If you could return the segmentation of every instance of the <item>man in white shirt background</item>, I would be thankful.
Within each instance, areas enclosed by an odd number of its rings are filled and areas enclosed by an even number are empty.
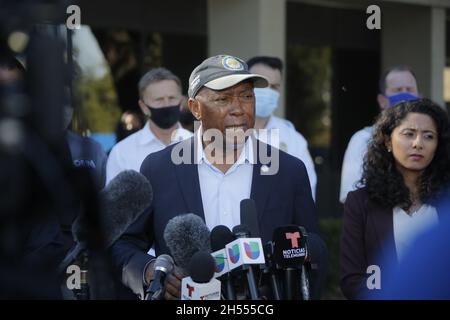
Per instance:
[[[255,112],[255,129],[279,129],[279,143],[276,141],[267,141],[267,136],[259,135],[257,138],[264,142],[272,145],[303,161],[306,167],[311,187],[312,195],[315,200],[316,193],[317,177],[312,158],[308,150],[308,144],[306,140],[300,133],[296,131],[294,125],[289,121],[273,115],[273,111],[277,108],[278,102],[282,87],[282,75],[283,63],[278,57],[256,56],[247,61],[250,73],[259,74],[268,79],[270,85],[266,88],[254,88],[256,101]]]
[[[399,102],[412,100],[419,97],[417,81],[414,73],[412,69],[406,66],[399,65],[386,70],[380,79],[379,88],[380,92],[377,97],[378,104],[381,110],[391,107]],[[343,162],[341,174],[341,183],[339,200],[343,203],[345,202],[348,192],[355,190],[358,182],[361,178],[362,174],[363,161],[372,133],[372,126],[357,131],[351,138],[345,152]]]
[[[108,158],[106,173],[106,181],[107,183],[122,171],[129,169],[139,171],[141,165],[146,156],[154,152],[164,149],[167,145],[184,140],[192,136],[192,133],[182,128],[179,122],[180,112],[180,105],[182,101],[182,88],[180,79],[170,71],[164,68],[157,68],[149,71],[143,75],[139,82],[138,87],[140,98],[138,102],[141,110],[147,116],[148,120],[144,127],[140,130],[121,141],[112,148]]]

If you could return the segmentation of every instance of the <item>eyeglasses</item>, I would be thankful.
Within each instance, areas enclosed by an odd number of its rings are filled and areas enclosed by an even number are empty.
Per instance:
[[[210,97],[209,100],[214,104],[219,107],[224,107],[232,104],[234,97],[238,98],[239,102],[242,104],[249,104],[253,102],[254,102],[255,97],[253,92],[246,92],[239,95],[235,95],[219,94],[213,97]]]

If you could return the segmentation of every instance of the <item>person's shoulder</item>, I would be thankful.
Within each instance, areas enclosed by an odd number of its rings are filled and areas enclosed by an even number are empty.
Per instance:
[[[139,138],[142,134],[142,129],[128,136],[122,140],[116,143],[111,150],[111,152],[122,152],[126,152],[125,150],[136,147],[138,144]]]
[[[350,149],[354,150],[357,149],[362,150],[366,150],[367,145],[369,142],[371,137],[372,131],[372,127],[366,127],[364,128],[359,130],[352,135],[347,146],[347,150]]]
[[[72,131],[68,130],[66,134],[69,145],[74,144],[81,146],[83,148],[85,148],[90,151],[94,151],[100,153],[106,153],[102,147],[100,143],[89,137],[85,137],[78,134]]]
[[[143,162],[141,167],[147,166],[153,166],[152,163],[158,163],[158,165],[171,163],[175,164],[175,162],[171,161],[174,154],[174,148],[176,148],[176,156],[181,156],[182,158],[183,154],[179,154],[179,151],[184,152],[189,152],[193,150],[191,145],[193,141],[193,137],[191,137],[172,144],[161,150],[151,153],[147,155]]]
[[[274,128],[277,128],[281,130],[279,131],[284,131],[287,135],[294,138],[295,139],[290,139],[302,145],[307,146],[307,141],[304,137],[300,132],[296,130],[295,126],[288,120],[279,117],[273,116],[272,115],[273,119],[272,118]]]
[[[355,190],[351,191],[347,194],[346,200],[344,204],[345,205],[356,203],[362,204],[362,205],[366,206],[370,203],[371,203],[370,197],[366,187],[362,187]]]
[[[283,126],[287,128],[295,130],[295,128],[294,124],[290,121],[286,119],[273,115],[272,116],[272,121],[279,126]]]
[[[373,127],[369,126],[367,127],[365,127],[359,130],[353,134],[351,140],[360,139],[369,139],[372,133]]]

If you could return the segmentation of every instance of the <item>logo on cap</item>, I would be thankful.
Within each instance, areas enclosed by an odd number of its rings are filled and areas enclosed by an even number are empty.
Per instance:
[[[244,70],[244,67],[242,63],[235,58],[230,56],[227,56],[222,59],[222,64],[224,68],[229,70],[236,71]]]

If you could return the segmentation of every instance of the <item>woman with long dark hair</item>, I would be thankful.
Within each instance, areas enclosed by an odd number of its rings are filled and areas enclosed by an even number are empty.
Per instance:
[[[372,272],[380,272],[381,285],[383,277],[383,267],[381,261],[400,261],[414,237],[438,223],[440,216],[445,213],[440,211],[436,201],[445,194],[450,180],[450,161],[449,152],[450,140],[448,114],[431,100],[419,99],[400,103],[394,107],[384,111],[378,118],[364,162],[363,176],[359,184],[360,188],[349,194],[344,206],[343,231],[341,239],[341,289],[347,298],[362,298],[368,287],[367,281]]]

